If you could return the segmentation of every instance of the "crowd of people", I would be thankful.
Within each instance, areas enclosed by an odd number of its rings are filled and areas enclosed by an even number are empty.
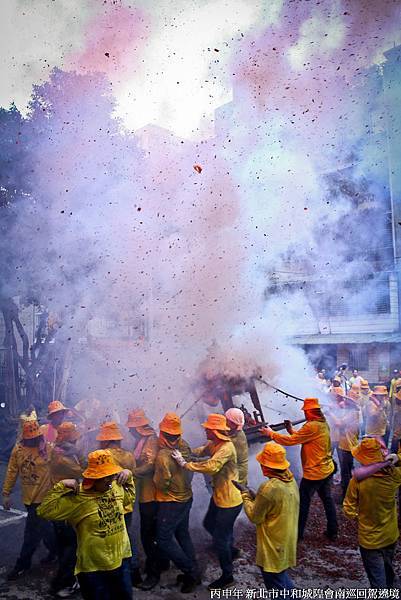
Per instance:
[[[207,586],[211,591],[234,586],[234,563],[240,552],[234,541],[234,524],[242,509],[256,528],[256,561],[267,589],[293,589],[294,585],[288,570],[296,566],[297,544],[304,537],[312,497],[317,493],[323,504],[327,522],[326,536],[334,542],[338,534],[337,510],[332,493],[332,482],[339,460],[342,491],[342,509],[347,517],[357,521],[360,553],[371,588],[391,588],[395,586],[393,559],[398,536],[397,493],[401,485],[401,465],[399,451],[401,432],[401,378],[395,378],[389,391],[382,384],[371,388],[367,381],[357,377],[346,386],[339,376],[328,382],[319,374],[322,391],[321,398],[305,398],[303,405],[305,423],[296,431],[288,420],[285,435],[264,425],[259,432],[267,441],[255,459],[260,465],[263,480],[256,493],[248,488],[248,445],[244,430],[244,413],[238,408],[231,408],[224,414],[210,413],[203,424],[206,440],[202,446],[193,449],[185,439],[180,417],[174,413],[165,413],[156,432],[143,409],[134,409],[128,415],[126,425],[132,442],[125,442],[121,427],[116,421],[102,422],[89,449],[87,436],[69,408],[56,400],[48,405],[48,423],[40,426],[35,412],[23,415],[16,443],[10,457],[3,486],[3,507],[10,509],[10,495],[19,477],[23,502],[27,510],[23,543],[15,566],[8,574],[8,580],[16,580],[30,569],[32,558],[42,539],[48,551],[47,562],[57,561],[57,570],[50,589],[56,597],[70,597],[79,590],[84,599],[104,600],[132,598],[132,587],[149,591],[158,585],[162,574],[173,563],[178,570],[177,585],[182,593],[191,593],[201,582],[201,574],[190,526],[193,473],[200,473],[211,480],[211,496],[203,521],[204,528],[210,534],[221,571],[221,575]],[[298,486],[284,447],[301,445],[302,477]],[[133,510],[138,504],[141,547],[139,551],[133,529]]]

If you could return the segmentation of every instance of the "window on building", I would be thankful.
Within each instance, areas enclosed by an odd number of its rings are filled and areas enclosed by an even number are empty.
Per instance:
[[[360,371],[365,371],[369,370],[369,357],[368,350],[367,346],[360,345],[356,345],[349,349],[349,354],[348,365],[351,370],[356,369]]]

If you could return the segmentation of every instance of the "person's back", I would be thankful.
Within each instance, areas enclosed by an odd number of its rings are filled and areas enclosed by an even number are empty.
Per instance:
[[[299,504],[300,500],[298,487],[289,466],[284,448],[274,442],[268,442],[260,453],[255,458],[260,464],[263,475],[268,478],[259,487],[256,496],[249,490],[241,485],[245,512],[250,521],[256,525],[256,564],[260,567],[265,584],[268,589],[292,589],[294,586],[286,570],[296,565],[296,558]]]
[[[246,485],[248,477],[248,444],[247,439],[245,434],[243,430],[235,432],[231,437],[231,440],[234,445],[237,457],[238,477],[239,483]]]
[[[289,436],[274,432],[271,436],[274,441],[286,445],[294,445],[301,444],[301,458],[303,470],[303,478],[310,480],[320,480],[332,474],[334,470],[334,466],[331,453],[331,448],[330,431],[327,422],[323,416],[315,416],[312,414],[308,416],[308,420],[300,429]]]
[[[358,539],[361,556],[371,587],[376,589],[394,587],[395,574],[393,567],[394,554],[399,534],[397,518],[396,495],[401,483],[401,466],[389,466],[388,458],[394,464],[400,465],[400,455],[389,455],[383,441],[372,437],[362,439],[358,446],[352,450],[352,454],[362,466],[354,470],[352,479],[349,484],[343,505],[344,513],[348,518],[358,520]]]
[[[304,477],[308,479],[320,479],[329,475],[333,472],[334,468],[331,453],[331,448],[330,431],[326,421],[318,420],[310,420],[302,427],[303,433],[310,434],[311,438],[302,443],[301,455]]]
[[[246,485],[248,477],[248,458],[249,452],[247,439],[243,429],[245,422],[245,416],[243,410],[233,407],[225,412],[228,427],[230,428],[229,436],[234,445],[237,457],[238,477],[238,482],[243,485]]]
[[[257,495],[264,499],[266,503],[266,509],[263,521],[257,525],[257,550],[256,561],[257,565],[263,567],[265,571],[281,571],[296,565],[296,552],[298,527],[299,495],[298,487],[294,478],[288,482],[284,482],[276,478],[272,478],[262,483],[258,490]]]
[[[303,538],[304,531],[309,512],[310,503],[315,491],[320,496],[326,513],[327,525],[326,535],[331,539],[336,539],[338,528],[335,508],[331,490],[331,478],[335,468],[331,452],[330,431],[325,418],[320,408],[320,404],[316,398],[305,398],[302,409],[305,413],[306,423],[297,431],[293,431],[291,423],[288,429],[289,435],[281,434],[268,427],[261,428],[261,432],[269,437],[275,442],[286,446],[301,445],[301,457],[303,472],[303,476],[300,483],[300,507],[298,533],[299,539]]]
[[[343,506],[345,514],[351,518],[358,516],[358,536],[360,544],[366,548],[380,548],[388,546],[396,542],[399,536],[398,521],[396,499],[398,490],[401,484],[401,467],[389,467],[359,482],[354,479],[351,479]]]

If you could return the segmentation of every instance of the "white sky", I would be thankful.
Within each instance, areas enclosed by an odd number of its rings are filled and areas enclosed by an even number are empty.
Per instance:
[[[214,108],[230,100],[231,94],[228,76],[231,38],[237,38],[262,19],[274,20],[280,10],[281,0],[269,0],[267,10],[262,0],[144,0],[136,2],[124,1],[104,6],[102,0],[3,0],[0,30],[0,62],[1,74],[0,105],[7,107],[13,100],[23,112],[29,100],[33,84],[44,81],[54,66],[67,69],[78,66],[88,38],[96,37],[96,25],[108,11],[107,37],[117,43],[121,43],[121,20],[113,21],[119,9],[130,6],[142,12],[149,26],[145,33],[149,37],[143,44],[129,43],[122,55],[124,73],[119,72],[119,58],[114,63],[114,70],[108,69],[118,103],[118,111],[129,129],[137,129],[151,122],[167,128],[182,136],[195,138],[208,132]],[[132,60],[132,71],[128,68]]]

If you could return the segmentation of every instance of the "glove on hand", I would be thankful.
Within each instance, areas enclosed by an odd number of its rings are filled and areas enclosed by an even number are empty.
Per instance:
[[[261,428],[260,427],[259,431],[261,434],[267,437],[271,437],[271,434],[275,432],[268,426],[265,426]]]
[[[399,458],[397,454],[393,453],[390,454],[389,454],[385,457],[385,461],[391,462],[391,463],[393,466],[397,464],[399,462]]]
[[[178,450],[174,450],[171,454],[172,458],[182,467],[186,467],[184,466],[187,464],[180,451]]]

